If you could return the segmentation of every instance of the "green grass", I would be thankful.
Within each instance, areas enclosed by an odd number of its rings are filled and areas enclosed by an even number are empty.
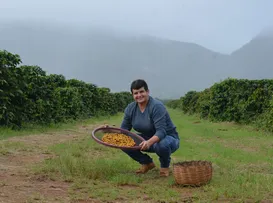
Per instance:
[[[0,155],[6,155],[10,154],[19,153],[23,151],[31,151],[34,149],[30,147],[25,145],[24,143],[19,142],[3,141],[4,142],[0,142]]]
[[[77,129],[78,126],[92,123],[96,124],[108,119],[110,117],[108,116],[103,116],[99,117],[94,117],[89,119],[81,120],[68,120],[67,122],[52,124],[54,123],[41,125],[31,124],[26,124],[19,130],[14,130],[8,127],[0,127],[0,140],[6,139],[12,137],[19,136],[23,136],[36,134],[47,133],[53,132],[66,130],[69,129]],[[120,114],[117,115],[112,118],[120,117]]]
[[[262,200],[273,200],[273,136],[256,131],[247,126],[243,126],[227,123],[214,123],[204,120],[200,120],[194,116],[187,116],[176,110],[169,110],[171,116],[177,127],[181,140],[180,149],[173,154],[173,163],[181,161],[192,160],[208,160],[213,162],[213,177],[210,183],[202,187],[192,188],[178,186],[174,184],[174,179],[172,175],[166,178],[159,178],[159,172],[158,168],[143,175],[137,175],[133,172],[140,166],[118,149],[108,148],[97,143],[87,135],[82,139],[71,142],[62,143],[51,146],[48,150],[56,155],[54,158],[45,160],[42,164],[35,166],[34,171],[39,175],[44,175],[53,180],[59,180],[66,181],[71,183],[69,194],[71,198],[75,200],[90,199],[96,199],[106,201],[142,202],[144,201],[153,202],[243,202],[247,200],[251,202],[258,202]],[[122,119],[122,114],[112,117],[86,121],[86,123],[107,123],[111,125],[119,126]],[[154,154],[150,154],[158,167],[159,165],[158,157]]]

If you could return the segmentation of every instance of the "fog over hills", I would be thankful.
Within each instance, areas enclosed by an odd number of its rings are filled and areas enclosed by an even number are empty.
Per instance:
[[[229,55],[218,53],[197,44],[156,38],[152,36],[134,35],[110,31],[106,29],[96,28],[85,28],[48,24],[25,23],[21,22],[6,23],[0,22],[0,49],[15,53],[20,55],[24,64],[29,65],[37,65],[49,73],[55,73],[64,75],[67,79],[74,78],[95,84],[99,86],[109,87],[113,91],[128,91],[131,81],[137,78],[141,78],[146,79],[150,87],[151,95],[162,98],[176,98],[181,96],[190,90],[202,90],[213,84],[229,77],[254,79],[269,78],[273,78],[273,32],[267,30],[262,32],[257,36],[253,36],[253,39]]]

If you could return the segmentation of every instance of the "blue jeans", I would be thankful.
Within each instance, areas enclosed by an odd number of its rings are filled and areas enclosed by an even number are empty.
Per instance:
[[[180,140],[175,138],[171,136],[166,136],[166,137],[157,143],[153,144],[149,149],[144,152],[147,152],[156,153],[159,157],[160,164],[162,168],[167,168],[170,166],[171,158],[171,154],[173,153],[179,148],[180,144]],[[128,155],[134,160],[140,163],[141,164],[148,164],[153,162],[152,158],[149,155],[145,154],[138,150],[134,150],[122,149],[122,151],[126,153]]]

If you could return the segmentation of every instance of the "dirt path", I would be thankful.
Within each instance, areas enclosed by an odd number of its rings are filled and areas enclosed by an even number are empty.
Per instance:
[[[52,154],[47,153],[47,148],[52,145],[70,140],[75,140],[85,136],[86,134],[91,132],[94,126],[81,126],[76,131],[69,130],[60,132],[44,134],[23,136],[21,137],[15,137],[5,140],[0,141],[1,146],[16,146],[10,151],[6,151],[6,153],[0,152],[0,203],[15,203],[46,202],[54,203],[55,202],[70,202],[68,193],[69,183],[64,182],[47,180],[40,176],[37,176],[29,171],[28,167],[33,165],[43,160],[52,156]]]

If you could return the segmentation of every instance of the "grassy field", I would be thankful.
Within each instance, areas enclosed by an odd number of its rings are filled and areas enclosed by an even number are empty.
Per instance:
[[[98,202],[102,201],[115,202],[211,202],[271,202],[273,198],[273,135],[266,134],[255,130],[248,126],[241,126],[230,123],[211,123],[192,116],[187,116],[176,110],[169,110],[172,118],[178,129],[181,139],[180,149],[173,154],[172,164],[176,162],[188,160],[208,160],[213,162],[213,180],[207,185],[195,188],[178,186],[174,184],[174,179],[172,175],[166,178],[159,178],[159,162],[155,154],[151,154],[156,164],[157,168],[143,175],[137,175],[133,172],[140,166],[119,149],[108,148],[98,144],[91,138],[90,134],[93,126],[105,123],[119,126],[122,118],[121,114],[107,119],[93,120],[83,123],[90,128],[85,131],[79,131],[78,127],[70,126],[74,133],[82,135],[75,139],[57,143],[52,143],[43,147],[43,151],[53,156],[38,163],[30,165],[30,174],[41,177],[45,180],[64,182],[68,184],[67,190],[70,202]],[[0,156],[6,156],[24,151],[41,152],[35,145],[28,147],[28,142],[23,143],[18,140],[11,141],[7,139],[11,133],[5,133],[5,138],[0,143]],[[36,202],[46,202],[46,194],[43,198],[37,195],[31,201]],[[0,189],[9,183],[0,182]],[[59,128],[60,134],[64,128]],[[22,137],[28,132],[21,133]],[[12,136],[16,136],[16,133],[12,132]],[[57,203],[63,199],[56,199]],[[49,131],[54,133],[54,128]]]

